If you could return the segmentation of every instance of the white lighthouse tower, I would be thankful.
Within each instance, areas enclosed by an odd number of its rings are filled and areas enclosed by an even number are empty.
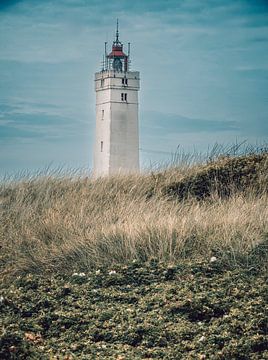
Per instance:
[[[107,54],[107,43],[105,43],[105,52],[103,69],[95,74],[96,106],[96,127],[94,153],[94,168],[93,172],[94,176],[100,176],[120,173],[122,174],[139,172],[139,141],[138,118],[138,101],[139,79],[139,72],[134,71],[130,71],[130,45],[128,42],[128,54],[123,53],[123,45],[119,40],[118,21],[117,23],[116,37],[113,43],[111,52]]]

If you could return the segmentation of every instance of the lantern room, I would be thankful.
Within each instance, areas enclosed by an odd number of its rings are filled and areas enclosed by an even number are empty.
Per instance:
[[[126,55],[123,51],[123,44],[119,41],[119,37],[118,20],[117,21],[117,25],[115,41],[113,41],[112,50],[108,55],[107,50],[107,43],[105,43],[105,60],[103,66],[103,70],[113,70],[117,72],[128,72],[129,70],[129,66],[130,60],[129,62],[130,48],[130,43],[128,43],[128,55]]]

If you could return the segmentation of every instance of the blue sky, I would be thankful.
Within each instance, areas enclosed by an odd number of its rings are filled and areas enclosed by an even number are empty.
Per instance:
[[[268,141],[268,1],[155,0],[140,1],[114,0],[107,1],[93,0],[20,0],[1,0],[0,8],[0,174],[16,172],[26,169],[31,170],[41,169],[49,165],[53,167],[63,166],[72,168],[91,167],[95,116],[94,72],[100,70],[104,41],[112,42],[114,36],[116,19],[120,21],[120,38],[123,43],[131,42],[132,68],[141,72],[140,110],[140,135],[141,161],[143,166],[168,161],[178,145],[189,151],[194,149],[203,151],[215,143],[229,143],[246,140],[250,143],[262,143]]]

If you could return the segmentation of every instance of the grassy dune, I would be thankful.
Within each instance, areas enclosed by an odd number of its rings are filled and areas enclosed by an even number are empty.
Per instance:
[[[268,310],[267,306],[268,232],[268,154],[264,151],[247,155],[225,156],[198,164],[176,166],[135,176],[118,176],[94,180],[88,177],[46,176],[2,182],[0,186],[0,240],[1,244],[0,267],[2,281],[0,297],[0,306],[3,316],[0,358],[7,359],[144,359],[268,359]]]
[[[267,221],[268,215],[267,201],[268,155],[265,153],[246,156],[221,158],[214,162],[186,167],[170,168],[166,170],[137,176],[125,176],[100,179],[94,181],[90,178],[57,178],[48,176],[21,181],[1,184],[0,191],[0,212],[1,267],[4,272],[42,271],[70,270],[79,268],[83,270],[115,263],[123,263],[134,259],[146,261],[152,258],[172,262],[182,259],[196,257],[206,259],[214,255],[229,263],[256,263],[254,256],[256,251],[258,255],[267,242],[268,225]],[[261,256],[258,260],[258,266],[266,266]]]

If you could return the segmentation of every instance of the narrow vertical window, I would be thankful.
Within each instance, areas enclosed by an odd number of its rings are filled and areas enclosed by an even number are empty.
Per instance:
[[[101,152],[103,152],[103,142],[102,140],[100,146],[101,144]]]
[[[125,93],[124,96],[124,100],[127,101],[127,93]]]
[[[104,120],[104,110],[102,110],[101,119]]]
[[[101,87],[105,86],[104,85],[104,79],[101,79]]]
[[[128,80],[129,79],[125,78],[120,79],[122,80],[122,84],[124,85],[128,85]]]
[[[124,93],[121,93],[121,101],[124,101]]]

